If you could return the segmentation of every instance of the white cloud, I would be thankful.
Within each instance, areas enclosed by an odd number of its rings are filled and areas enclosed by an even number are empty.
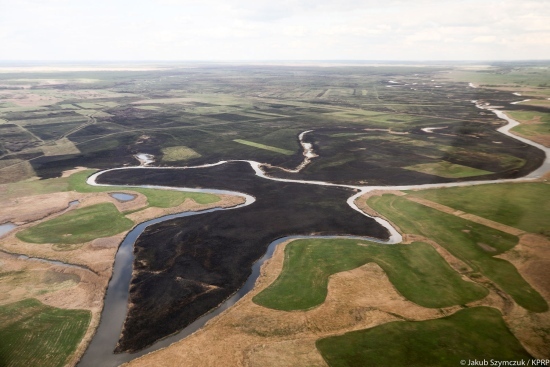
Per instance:
[[[474,43],[494,43],[497,39],[497,37],[493,35],[489,35],[491,36],[480,36],[476,37],[471,41]]]
[[[96,0],[92,2],[80,0],[0,0],[0,35],[1,59],[200,59],[212,60],[233,59],[431,59],[550,58],[550,47],[536,47],[550,43],[550,2],[538,0],[474,0],[417,0],[410,2],[395,0],[286,0],[276,1],[254,0]]]

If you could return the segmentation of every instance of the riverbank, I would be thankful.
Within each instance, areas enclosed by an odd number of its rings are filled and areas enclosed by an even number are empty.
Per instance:
[[[455,187],[476,185],[493,183],[498,182],[515,182],[519,181],[514,179],[491,181],[482,181],[466,182],[442,184],[420,185],[409,185],[386,187],[370,187],[346,185],[337,185],[325,182],[314,182],[301,180],[281,179],[270,177],[264,174],[259,163],[255,162],[248,162],[255,170],[258,176],[271,180],[282,182],[288,182],[327,186],[343,186],[361,190],[360,194],[355,196],[356,197],[373,190],[403,190],[424,188],[433,187],[431,188],[446,187]],[[539,176],[548,170],[544,166],[531,176]],[[545,164],[548,164],[548,155],[547,153]],[[492,112],[496,112],[492,108]],[[517,138],[515,135],[511,137]],[[499,114],[497,113],[498,116],[502,118]],[[353,203],[354,199],[350,202]]]
[[[24,242],[17,237],[17,233],[87,207],[103,203],[113,204],[119,212],[130,213],[126,216],[137,223],[164,214],[204,209],[220,206],[230,207],[241,203],[242,199],[222,194],[219,202],[205,205],[188,200],[174,207],[164,208],[147,207],[147,198],[141,193],[123,190],[135,196],[133,200],[122,202],[110,196],[108,192],[91,192],[87,193],[72,191],[35,195],[30,191],[13,193],[0,204],[0,217],[14,222],[19,225],[0,239],[0,261],[4,275],[0,284],[0,305],[11,304],[25,299],[34,298],[45,305],[61,309],[76,309],[89,311],[91,315],[90,323],[83,338],[79,342],[68,364],[74,365],[86,349],[98,325],[108,282],[111,277],[114,259],[118,246],[128,231],[110,237],[98,238],[87,242],[69,245],[56,243],[34,244]],[[49,185],[47,181],[39,184]],[[70,174],[79,173],[80,169]]]

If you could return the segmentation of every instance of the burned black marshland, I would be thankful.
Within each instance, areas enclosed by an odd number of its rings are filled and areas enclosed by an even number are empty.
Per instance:
[[[96,183],[121,186],[144,185],[227,190],[249,194],[257,200],[250,205],[165,221],[148,227],[136,241],[128,313],[118,345],[111,347],[118,353],[137,352],[180,330],[227,299],[243,285],[253,266],[273,241],[286,236],[303,235],[357,236],[385,240],[391,235],[385,227],[349,206],[347,200],[366,186],[390,187],[523,178],[545,161],[543,150],[497,131],[507,123],[482,106],[490,106],[518,116],[535,116],[515,131],[526,136],[547,139],[549,109],[546,86],[538,80],[549,80],[548,67],[526,63],[511,66],[499,64],[477,70],[470,65],[350,66],[327,67],[202,64],[190,68],[167,64],[147,71],[82,71],[77,76],[94,82],[79,82],[71,72],[50,73],[53,83],[42,83],[43,74],[0,74],[1,91],[6,100],[0,103],[0,182],[6,185],[22,183],[20,188],[6,187],[3,192],[26,189],[30,195],[83,189],[61,176],[64,171],[80,167],[97,169],[126,168],[102,173]],[[295,172],[304,159],[302,143],[310,144],[314,155],[306,166]],[[116,215],[130,217],[150,207],[150,203],[140,208],[117,210]],[[268,178],[257,176],[249,161],[259,162]],[[456,270],[474,282],[483,279],[482,275]],[[44,182],[59,184],[59,189],[41,188]],[[24,107],[14,105],[21,98],[31,105]],[[482,251],[491,252],[491,244],[481,243]],[[514,103],[530,97],[535,103]],[[311,184],[312,180],[341,186]],[[144,156],[152,167],[133,167],[145,163]],[[544,310],[544,300],[533,309]],[[23,77],[30,85],[19,86]],[[514,90],[523,88],[521,98]],[[514,302],[506,295],[507,306]]]

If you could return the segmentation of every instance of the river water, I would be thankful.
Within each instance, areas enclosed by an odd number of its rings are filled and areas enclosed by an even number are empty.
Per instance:
[[[242,288],[213,311],[203,316],[178,333],[159,341],[150,347],[136,353],[128,353],[114,354],[113,351],[119,338],[126,315],[129,295],[129,286],[132,274],[133,256],[133,244],[147,226],[170,219],[202,214],[220,210],[228,210],[252,204],[256,199],[249,195],[231,191],[143,185],[138,187],[183,191],[237,195],[246,197],[245,203],[232,208],[217,208],[196,212],[187,212],[160,217],[140,224],[130,231],[120,246],[115,259],[113,274],[108,286],[100,324],[92,341],[78,365],[82,367],[93,366],[115,366],[164,347],[184,338],[201,328],[209,320],[230,307],[252,289],[259,275],[261,265],[271,257],[277,245],[287,240],[307,238],[355,238],[389,244],[401,243],[402,238],[398,231],[387,221],[378,217],[372,217],[391,233],[388,241],[362,237],[330,236],[294,236],[281,238],[270,244],[265,255],[254,264],[251,274]],[[467,186],[497,183],[527,181],[537,178],[550,171],[550,149],[524,138],[512,134],[508,131],[519,124],[504,113],[490,106],[481,105],[474,102],[478,108],[489,110],[509,123],[497,131],[543,150],[547,156],[543,164],[524,178],[487,181],[477,181],[431,184],[391,186],[362,186],[334,184],[329,182],[286,179],[267,176],[262,169],[263,164],[255,161],[247,161],[259,177],[271,180],[306,184],[345,187],[359,190],[347,200],[348,205],[365,216],[370,217],[356,206],[355,200],[369,191],[378,190],[403,190]],[[303,142],[303,137],[308,131],[300,134],[305,160],[298,168],[303,168],[315,155],[311,146]],[[89,177],[88,184],[98,186],[110,186],[96,183],[96,178],[104,172],[138,167],[123,167],[99,172]],[[191,167],[173,167],[173,169],[191,169],[209,167],[227,163],[229,161],[221,161],[217,163]],[[167,167],[140,167],[144,169],[166,169]]]

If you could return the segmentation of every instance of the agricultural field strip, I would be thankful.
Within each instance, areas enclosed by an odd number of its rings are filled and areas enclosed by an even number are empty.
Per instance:
[[[366,329],[353,331],[320,339],[315,343],[318,349],[328,363],[332,366],[372,365],[389,366],[427,366],[426,361],[438,361],[428,365],[464,365],[467,360],[483,360],[492,356],[505,361],[524,362],[517,365],[529,365],[532,356],[509,330],[499,311],[491,307],[484,306],[463,309],[449,316],[431,320],[417,321],[394,321]],[[402,348],[388,348],[388,345],[402,345]]]
[[[527,233],[520,229],[513,227],[482,217],[470,213],[466,213],[448,206],[441,204],[425,199],[408,195],[407,194],[406,199],[442,212],[449,214],[484,225],[491,228],[510,234],[517,236]]]
[[[11,155],[16,155],[27,152],[36,150],[40,146],[44,145],[45,141],[37,136],[29,130],[22,126],[17,123],[17,119],[15,122],[11,121],[20,128],[31,135],[42,143],[39,146],[25,149],[21,151],[17,152],[8,153],[0,156],[0,158],[7,157]],[[60,140],[96,122],[95,118],[92,116],[86,116],[88,120],[81,125],[65,133],[56,140]],[[42,155],[26,160],[20,162],[15,165],[33,160],[41,157],[45,154],[43,152]],[[12,166],[7,166],[0,169],[1,170],[5,168],[11,167]]]
[[[205,123],[200,125],[188,126],[167,127],[161,128],[149,128],[127,129],[124,131],[115,132],[99,136],[94,138],[79,142],[75,143],[74,142],[75,146],[93,141],[100,140],[104,138],[116,135],[121,135],[130,133],[134,132],[157,131],[171,130],[194,129],[202,127],[216,126],[221,125],[235,124],[242,123],[242,121],[225,121],[223,122]],[[5,167],[0,168],[0,172],[4,169],[26,163],[44,156],[44,153],[41,153],[41,155],[21,161]],[[245,122],[265,121],[277,120],[281,118],[275,117],[271,119],[265,119],[249,120]],[[6,157],[11,155],[20,154],[21,152],[11,153],[5,155],[0,157]],[[295,118],[295,116],[290,116],[286,119],[291,119]]]
[[[34,137],[37,140],[43,143],[44,141],[40,138],[30,131],[28,130],[24,127],[12,121],[11,123],[12,123],[18,126],[20,129]],[[21,153],[19,152],[15,153],[17,154]]]
[[[548,312],[548,302],[526,281],[513,264],[495,256],[513,248],[517,243],[517,237],[472,221],[442,212],[406,199],[402,196],[390,195],[381,195],[368,198],[368,206],[395,222],[405,233],[425,236],[433,240],[449,251],[452,255],[466,263],[471,269],[482,274],[499,287],[519,305],[529,311],[536,312]],[[484,247],[479,244],[490,244],[489,247]],[[465,228],[470,230],[464,233]],[[435,222],[433,218],[439,218]]]
[[[128,130],[124,126],[114,123],[116,125],[124,127],[125,131],[114,132],[76,143],[74,144],[77,145],[82,144],[97,140],[114,135],[120,135],[133,132],[144,131],[156,131],[176,129],[187,129],[197,127],[201,127],[223,125],[234,123],[240,123],[237,121],[224,121],[224,122],[204,124],[203,125],[185,126],[158,128],[148,128],[132,129]],[[455,121],[486,122],[476,119],[446,117],[434,115],[428,115],[402,112],[392,113],[386,113],[382,112],[380,113],[372,116],[372,117],[384,115],[396,115],[433,118]],[[267,118],[255,119],[247,121],[248,122],[267,121],[281,119],[277,116],[271,119]],[[74,131],[70,132],[70,135],[87,126],[90,123],[86,123]],[[357,109],[352,110],[344,108],[340,108],[338,109],[344,112],[352,112]],[[42,155],[26,160],[27,162],[42,157]],[[43,140],[30,132],[29,133],[43,143]],[[296,118],[298,116],[285,116],[285,118],[290,119]],[[12,155],[15,153],[9,153],[1,157]],[[25,127],[20,126],[23,130],[28,131]],[[0,170],[10,167],[10,166],[0,168]],[[66,133],[62,138],[68,136]],[[22,153],[20,151],[16,154]],[[19,164],[24,162],[20,162]]]
[[[11,123],[16,123],[21,126],[47,125],[52,124],[65,123],[78,122],[82,122],[86,120],[86,117],[82,115],[75,115],[77,116],[71,115],[73,116],[61,116],[41,118],[24,118],[10,119]]]
[[[294,153],[295,152],[289,150],[276,147],[263,144],[250,141],[241,139],[236,139],[232,140],[234,141],[241,144],[254,147],[260,149],[262,149],[279,153],[286,155],[293,155]]]
[[[85,334],[92,317],[89,311],[64,309],[48,306],[33,298],[29,298],[15,303],[0,306],[0,319],[2,323],[0,330],[5,338],[0,347],[0,358],[3,366],[36,366],[57,367],[65,365],[76,349],[79,341]],[[37,330],[30,334],[29,330]]]
[[[59,139],[62,139],[67,137],[83,129],[84,128],[97,122],[98,121],[94,118],[94,114],[90,115],[85,117],[87,117],[87,121],[81,125],[63,134]]]
[[[384,270],[393,286],[407,299],[423,307],[432,308],[443,308],[468,303],[482,298],[488,295],[489,291],[480,285],[463,280],[460,274],[447,263],[430,244],[423,242],[413,242],[413,244],[388,246],[374,242],[343,239],[334,240],[320,239],[295,240],[285,248],[285,258],[282,270],[276,280],[251,300],[261,306],[284,311],[305,310],[318,306],[325,302],[328,291],[329,278],[334,274],[355,269],[367,263],[374,262]]]

